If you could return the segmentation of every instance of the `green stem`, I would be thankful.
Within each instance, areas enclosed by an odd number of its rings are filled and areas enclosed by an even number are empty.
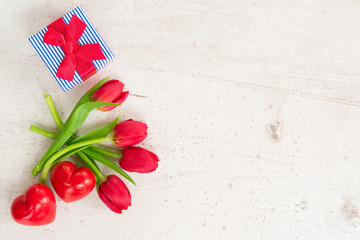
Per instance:
[[[60,131],[64,124],[62,120],[59,115],[54,102],[51,96],[52,95],[43,94],[47,104],[55,123]],[[77,156],[86,167],[90,169],[94,172],[96,171],[100,171],[100,169],[96,163],[82,152],[77,152],[79,153],[76,153]],[[76,139],[77,137],[74,133],[66,143],[68,145],[71,143],[72,139]],[[57,133],[52,133],[53,138],[55,138],[56,134]],[[96,174],[95,176],[97,178],[97,182],[99,179]],[[44,132],[47,130],[42,129],[40,129]],[[33,130],[41,130],[37,128]],[[47,131],[49,135],[51,133]],[[31,127],[30,130],[32,130]],[[38,133],[42,134],[39,132],[38,132]]]
[[[56,135],[56,133],[52,132],[46,130],[33,125],[30,126],[30,131],[32,131],[41,135],[49,138],[54,139]]]
[[[43,93],[43,95],[45,99],[52,116],[54,120],[56,125],[57,125],[58,129],[60,129],[62,128],[64,124],[61,119],[56,108],[51,96],[45,93]]]
[[[88,146],[84,146],[80,148],[79,148],[69,151],[65,154],[64,154],[51,164],[54,165],[63,160],[69,157],[74,154],[76,154],[84,150],[85,151]]]
[[[54,102],[51,96],[52,95],[44,94],[43,94],[52,116],[59,130],[60,129],[62,128],[64,124],[59,115]],[[95,150],[95,151],[106,155],[111,157],[118,158],[122,156],[118,154],[98,147],[90,147],[92,148],[97,148],[91,150]],[[73,140],[77,138],[76,134],[73,134],[71,138],[73,138]],[[104,81],[105,79],[105,81],[110,77],[108,77],[103,80]],[[76,108],[75,106],[74,110]]]
[[[101,172],[99,168],[96,163],[91,160],[87,155],[82,152],[87,150],[85,149],[83,149],[83,151],[78,152],[77,155],[81,160],[82,162],[85,166],[86,167],[92,170],[95,176],[96,180],[96,182],[101,182],[104,177]]]
[[[132,178],[122,169],[116,164],[111,161],[110,161],[105,157],[100,154],[97,153],[92,151],[87,151],[86,153],[91,157],[97,161],[107,166],[115,171],[121,175],[135,185],[137,185],[136,184]]]
[[[135,185],[137,185],[136,184],[132,178],[122,169],[111,161],[99,153],[93,150],[94,146],[89,146],[91,147],[87,147],[81,151],[76,153],[76,154],[81,155],[78,157],[83,158],[88,158],[88,161],[83,161],[84,165],[90,169],[94,166],[88,166],[86,162],[91,161],[89,157],[109,167],[121,175]],[[53,132],[52,132],[36,127],[32,125],[30,129],[31,130],[44,136],[46,136],[50,138],[55,135],[57,134]],[[65,158],[73,154],[73,152],[69,151],[67,155],[62,155],[62,157],[55,161],[56,163]],[[120,153],[121,154],[116,154],[118,159],[120,159],[122,154]],[[68,140],[67,144],[69,145],[71,144],[71,140]],[[98,177],[97,181],[100,180]]]
[[[70,145],[62,149],[54,154],[48,159],[43,168],[40,181],[41,184],[45,184],[47,175],[53,164],[56,160],[66,153],[75,149],[80,148],[81,151],[83,146],[91,145],[102,142],[111,141],[112,139],[108,137],[104,137],[106,138],[91,139],[91,140],[84,141]],[[94,168],[94,174],[101,179],[103,178],[102,174],[101,173],[98,169]]]
[[[94,146],[90,148],[92,149],[90,150],[92,150],[98,153],[106,155],[112,157],[119,159],[122,155],[121,153],[119,154],[105,149],[98,147]]]
[[[46,130],[33,125],[31,125],[30,128],[30,130],[43,136],[54,139],[53,138],[57,135],[56,134],[55,132],[48,131]],[[99,153],[112,157],[119,159],[122,155],[120,152],[120,154],[94,146],[92,146],[88,148],[98,153]],[[75,139],[77,138],[73,136],[67,142],[68,145]]]
[[[77,108],[71,117],[67,119],[63,127],[59,131],[55,138],[50,145],[48,149],[41,158],[31,171],[31,173],[35,176],[41,171],[47,160],[63,146],[66,142],[78,129],[85,121],[88,116],[90,112],[97,108],[107,106],[121,106],[121,104],[112,103],[108,102],[93,102],[87,101],[89,102],[84,103]]]
[[[77,103],[70,114],[68,118],[71,118],[75,112],[77,108],[83,104],[84,103],[91,101],[91,97],[107,80],[111,77],[109,76],[108,76],[102,80],[93,87],[86,93],[82,96],[82,97]]]
[[[94,171],[99,171],[99,168],[96,163],[93,162],[87,155],[83,153],[83,151],[86,152],[86,149],[83,149],[83,150],[76,153],[75,153],[85,166],[86,167],[93,170]],[[56,133],[48,131],[44,129],[42,129],[33,125],[31,125],[30,130],[41,135],[52,139],[55,137]],[[98,175],[95,175],[97,183],[102,178],[99,178],[100,174],[96,174]],[[66,144],[69,145],[71,144],[71,140],[68,140]],[[64,158],[69,156],[67,156],[60,158],[62,159],[66,159]],[[88,147],[91,148],[91,147],[92,146]]]

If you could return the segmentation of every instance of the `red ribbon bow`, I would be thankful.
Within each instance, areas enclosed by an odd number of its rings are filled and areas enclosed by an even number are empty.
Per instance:
[[[83,80],[85,80],[96,73],[96,69],[91,60],[99,60],[106,59],[102,51],[99,43],[80,45],[78,41],[83,33],[87,25],[75,15],[73,15],[68,25],[60,18],[56,21],[48,26],[48,30],[43,37],[43,42],[50,45],[56,46],[60,46],[64,52],[65,56],[57,70],[56,76],[72,82],[76,69]]]

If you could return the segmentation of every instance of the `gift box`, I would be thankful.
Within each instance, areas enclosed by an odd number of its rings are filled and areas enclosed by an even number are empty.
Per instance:
[[[33,46],[64,92],[66,92],[78,85],[106,66],[114,60],[114,55],[106,44],[93,25],[89,20],[80,5],[68,13],[29,38],[30,42]]]

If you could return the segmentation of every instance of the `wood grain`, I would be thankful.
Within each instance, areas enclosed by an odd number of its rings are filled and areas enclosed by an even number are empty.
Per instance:
[[[359,146],[360,88],[360,1],[313,0],[299,1],[236,0],[136,1],[51,1],[20,0],[2,2],[0,18],[3,33],[0,37],[0,69],[2,74],[0,143],[2,155],[2,173],[0,177],[0,233],[7,239],[90,239],[94,238],[123,239],[325,239],[360,239],[360,150]],[[141,145],[157,153],[161,157],[158,171],[147,175],[132,174],[138,187],[129,186],[132,196],[132,206],[120,216],[110,212],[99,200],[95,190],[84,200],[67,205],[57,197],[58,211],[56,221],[51,225],[35,228],[22,227],[12,220],[9,211],[11,201],[39,179],[30,176],[30,170],[49,145],[47,140],[28,131],[30,124],[36,124],[55,130],[41,93],[46,92],[52,95],[64,120],[77,99],[92,85],[108,74],[123,81],[131,94],[123,108],[106,113],[93,112],[80,131],[84,132],[114,118],[118,114],[124,119],[131,118],[148,122],[150,137]],[[39,30],[80,3],[88,16],[115,54],[117,60],[98,74],[69,93],[63,93],[28,42],[27,37]],[[112,171],[103,169],[108,175]]]

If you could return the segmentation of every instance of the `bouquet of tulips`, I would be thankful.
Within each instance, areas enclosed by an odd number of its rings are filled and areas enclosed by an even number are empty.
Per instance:
[[[130,172],[147,173],[156,170],[158,166],[158,157],[153,153],[143,148],[135,146],[147,137],[147,124],[137,121],[129,120],[118,123],[118,118],[104,126],[89,132],[81,136],[74,134],[94,108],[103,111],[109,111],[121,105],[126,99],[129,93],[123,91],[124,84],[115,79],[107,81],[109,77],[97,84],[81,97],[65,122],[61,120],[51,96],[44,94],[47,103],[53,118],[58,128],[58,133],[53,132],[31,125],[30,130],[53,140],[49,148],[31,172],[36,177],[41,171],[40,183],[30,186],[23,195],[18,196],[11,205],[11,213],[14,220],[22,225],[38,226],[48,224],[54,221],[56,214],[56,203],[54,194],[46,184],[47,175],[51,170],[50,179],[54,190],[64,202],[71,202],[79,200],[86,196],[96,187],[99,197],[109,209],[117,213],[121,213],[131,205],[131,195],[124,182],[116,175],[103,176],[97,164],[99,162],[110,168],[135,185],[134,181],[125,171]],[[111,141],[114,146],[121,150],[116,152],[92,145],[99,143]],[[80,159],[84,167],[77,168],[71,161],[61,161],[74,154]],[[117,159],[120,164],[115,164],[109,157]]]

